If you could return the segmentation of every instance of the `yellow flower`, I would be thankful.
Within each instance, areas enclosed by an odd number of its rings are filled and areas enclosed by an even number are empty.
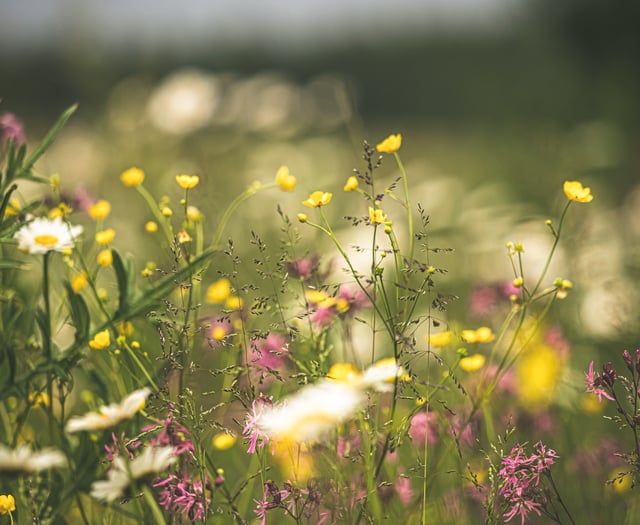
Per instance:
[[[309,290],[305,293],[305,297],[308,302],[316,305],[321,308],[327,308],[332,307],[336,303],[336,299],[333,297],[328,295],[325,291],[319,290]]]
[[[627,492],[632,488],[633,484],[633,477],[631,472],[625,471],[625,468],[621,466],[617,468],[610,473],[610,480],[614,480],[607,485],[614,492],[618,494],[623,494]]]
[[[130,336],[133,334],[134,328],[132,323],[128,321],[124,321],[118,324],[118,333],[121,335],[126,336]]]
[[[50,398],[46,392],[31,392],[28,396],[28,400],[29,404],[35,408],[42,406],[50,406]]]
[[[492,341],[496,338],[492,331],[489,327],[481,327],[476,330],[463,330],[461,334],[462,340],[468,343],[487,343]]]
[[[484,366],[486,359],[484,355],[480,354],[474,354],[474,355],[462,358],[459,363],[460,368],[467,372],[474,372],[480,370]]]
[[[171,217],[173,214],[173,212],[171,208],[167,206],[164,206],[161,210],[161,214],[165,217]]]
[[[451,331],[446,331],[436,334],[432,334],[425,337],[430,346],[437,348],[441,348],[448,345],[451,340],[453,335]]]
[[[107,229],[96,233],[95,238],[96,242],[101,245],[106,246],[110,244],[113,240],[115,236],[115,231],[111,228]]]
[[[97,261],[100,266],[105,267],[110,267],[113,263],[113,257],[111,249],[105,249],[98,253],[97,257]]]
[[[383,224],[387,221],[387,217],[384,213],[382,209],[375,209],[370,206],[368,209],[369,213],[369,217],[372,224]]]
[[[343,382],[350,383],[357,379],[361,376],[360,372],[350,363],[336,363],[332,365],[326,377],[330,380]]]
[[[199,181],[199,176],[195,175],[181,174],[176,176],[176,180],[179,186],[184,189],[191,189],[198,185]]]
[[[231,292],[231,285],[228,279],[224,278],[221,278],[209,286],[207,290],[206,297],[207,302],[217,304],[222,303],[230,296]]]
[[[184,230],[180,230],[177,235],[177,239],[179,244],[184,244],[192,241],[192,237]]]
[[[562,373],[562,363],[558,354],[553,348],[545,344],[541,344],[531,348],[520,357],[517,363],[516,373],[519,399],[522,405],[531,410],[536,410],[549,405],[552,401]]]
[[[121,173],[120,178],[121,182],[127,187],[134,187],[139,185],[143,183],[145,176],[144,172],[141,169],[134,167],[128,169]]]
[[[230,296],[226,299],[225,304],[225,308],[229,310],[238,310],[242,309],[243,305],[243,302],[241,298],[236,296]]]
[[[402,140],[401,134],[391,134],[389,136],[376,146],[377,151],[383,153],[393,153],[399,150],[401,146]]]
[[[89,345],[92,349],[99,350],[103,350],[109,347],[111,343],[110,338],[110,332],[108,329],[97,333],[91,341],[89,341]]]
[[[319,191],[315,191],[310,195],[308,199],[302,202],[303,205],[313,208],[315,208],[327,205],[331,201],[332,197],[332,193]]]
[[[203,219],[202,218],[202,213],[197,207],[193,206],[188,206],[187,209],[186,214],[188,219],[193,222],[198,222]]]
[[[214,340],[219,341],[220,341],[224,340],[227,335],[227,330],[221,325],[219,325],[214,327],[211,331],[211,336]]]
[[[14,496],[10,494],[6,495],[0,495],[0,515],[6,515],[16,510]]]
[[[105,200],[100,200],[88,208],[88,213],[91,219],[96,220],[101,220],[106,218],[110,214],[111,210],[111,206],[109,202]]]
[[[288,166],[281,166],[278,170],[276,174],[275,180],[277,184],[282,190],[287,192],[291,192],[295,189],[296,181],[296,177],[291,175],[290,175]]]
[[[216,434],[213,438],[212,443],[214,448],[218,450],[226,450],[230,448],[235,444],[237,440],[236,436],[226,432],[221,432]]]
[[[359,182],[358,184],[358,180],[356,176],[350,176],[347,180],[343,188],[345,192],[351,192],[358,188]]]
[[[5,215],[8,216],[13,216],[17,215],[19,210],[20,210],[20,204],[18,200],[14,198],[11,198],[6,208],[5,209]]]
[[[88,284],[87,275],[85,272],[80,272],[73,277],[70,284],[72,289],[75,294],[79,294]]]
[[[593,201],[593,196],[589,187],[583,187],[582,183],[578,181],[565,181],[564,184],[563,189],[566,196],[569,200],[581,203],[587,203]]]
[[[158,230],[158,225],[156,222],[152,221],[148,221],[145,225],[145,231],[148,233],[152,234],[157,232]]]

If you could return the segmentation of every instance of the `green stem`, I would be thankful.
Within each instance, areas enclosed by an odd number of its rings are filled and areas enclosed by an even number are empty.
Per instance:
[[[410,264],[412,263],[414,251],[414,231],[412,211],[409,196],[409,191],[407,175],[400,157],[397,151],[393,153],[402,177],[405,201],[405,206],[407,213],[407,218],[409,230],[409,252],[408,250]]]

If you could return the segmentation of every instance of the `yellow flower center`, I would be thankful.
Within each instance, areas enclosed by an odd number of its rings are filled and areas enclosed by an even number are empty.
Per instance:
[[[50,234],[42,234],[34,237],[34,242],[41,246],[48,247],[52,247],[57,245],[59,241],[58,237]]]

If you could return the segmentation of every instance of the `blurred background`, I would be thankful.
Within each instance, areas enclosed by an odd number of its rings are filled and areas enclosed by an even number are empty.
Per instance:
[[[321,187],[338,193],[353,167],[361,167],[361,141],[375,144],[391,132],[404,134],[402,154],[418,202],[425,206],[435,235],[462,253],[446,261],[460,281],[452,286],[457,294],[481,280],[492,281],[511,275],[503,247],[506,240],[523,241],[533,262],[542,257],[550,242],[542,220],[557,216],[564,201],[562,181],[575,178],[594,188],[595,202],[575,213],[557,271],[582,285],[571,312],[579,332],[605,340],[625,341],[637,333],[638,279],[640,272],[640,168],[640,4],[632,0],[394,0],[265,0],[160,2],[148,0],[50,0],[36,3],[17,0],[0,0],[0,112],[13,112],[24,122],[28,139],[38,140],[64,108],[78,101],[79,109],[47,157],[37,165],[44,176],[59,172],[69,193],[79,190],[115,201],[114,226],[131,231],[130,239],[118,238],[127,248],[153,251],[154,243],[142,235],[146,214],[133,195],[112,184],[120,172],[133,164],[145,169],[155,196],[167,193],[177,172],[198,173],[206,182],[197,193],[197,203],[212,215],[253,180],[271,180],[279,165],[287,164],[299,182],[299,193],[277,197],[288,214],[299,212],[301,195]],[[230,233],[243,235],[275,210],[275,199],[266,206],[248,207]],[[347,198],[341,195],[330,210],[336,220],[349,211]],[[387,161],[384,175],[393,181],[395,165]]]

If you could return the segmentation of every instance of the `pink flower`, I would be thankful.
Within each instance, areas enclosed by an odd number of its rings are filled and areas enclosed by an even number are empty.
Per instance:
[[[414,492],[411,487],[410,479],[404,475],[401,474],[396,480],[394,484],[394,488],[400,500],[403,505],[408,506],[411,502]]]
[[[141,430],[144,432],[152,432],[160,430],[160,433],[156,436],[151,438],[149,442],[151,446],[156,447],[172,446],[174,449],[174,455],[177,456],[187,453],[194,453],[195,449],[189,432],[184,426],[171,418],[172,415],[170,411],[169,417],[164,420],[160,421],[156,424],[146,426]]]
[[[505,523],[519,515],[521,519],[521,524],[524,525],[526,517],[532,511],[541,516],[542,505],[546,502],[545,489],[540,486],[542,474],[549,473],[552,465],[558,457],[554,450],[548,448],[539,441],[534,447],[534,453],[528,456],[522,445],[516,444],[512,449],[509,455],[502,460],[502,468],[498,473],[504,482],[499,492],[505,499],[509,509],[504,513]]]
[[[12,113],[4,113],[0,115],[0,142],[13,139],[15,145],[19,146],[25,143],[26,139],[23,123]]]
[[[249,439],[249,447],[247,452],[251,454],[255,453],[257,446],[263,448],[269,439],[269,436],[260,428],[259,421],[266,407],[273,406],[273,399],[271,396],[267,398],[261,394],[259,398],[253,401],[251,411],[245,417],[245,426],[243,430],[243,436]]]
[[[408,432],[414,444],[419,446],[424,444],[426,439],[429,444],[435,444],[438,440],[437,430],[435,420],[437,416],[432,412],[427,413],[423,411],[417,413],[411,418],[410,427]]]
[[[616,400],[602,387],[605,386],[613,387],[613,383],[615,380],[615,371],[613,371],[610,364],[606,365],[603,375],[596,375],[594,372],[594,363],[592,360],[588,370],[585,374],[586,392],[595,394],[598,396],[599,402],[602,402],[602,396],[612,401]]]
[[[269,333],[266,339],[260,339],[251,343],[252,351],[249,362],[252,368],[252,376],[260,380],[260,384],[268,384],[273,380],[274,372],[282,370],[286,368],[286,361],[288,353],[283,335],[274,333]]]
[[[186,515],[191,522],[202,521],[205,513],[205,508],[209,507],[211,500],[207,497],[201,481],[193,481],[173,475],[169,475],[166,479],[162,479],[154,483],[152,487],[164,489],[159,492],[158,504],[162,507],[176,514],[182,515]]]

